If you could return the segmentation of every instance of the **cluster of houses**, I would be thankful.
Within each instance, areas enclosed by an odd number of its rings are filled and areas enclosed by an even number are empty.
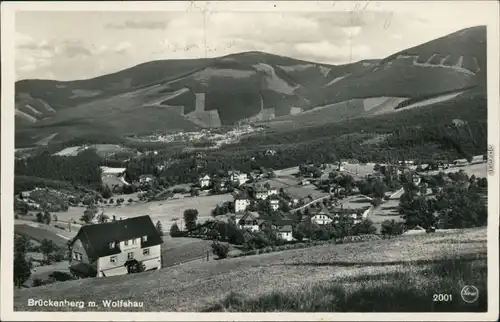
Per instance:
[[[201,189],[207,189],[217,185],[221,188],[225,188],[230,183],[234,185],[239,186],[244,184],[250,180],[248,174],[240,171],[229,171],[227,176],[220,178],[213,178],[207,174],[204,175],[199,178],[198,183]]]
[[[235,220],[236,224],[239,228],[253,232],[259,232],[267,229],[271,229],[276,233],[277,237],[287,241],[293,241],[294,239],[293,234],[294,224],[300,223],[293,220],[290,215],[286,213],[262,214],[252,211],[244,211],[235,214]],[[361,222],[366,212],[362,213],[347,209],[336,209],[328,212],[323,210],[315,209],[311,209],[309,213],[303,215],[299,222],[306,223],[310,223],[321,227],[339,223],[341,219],[348,220],[352,225]]]

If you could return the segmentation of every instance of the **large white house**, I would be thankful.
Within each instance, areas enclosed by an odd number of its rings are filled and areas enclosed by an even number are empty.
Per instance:
[[[161,245],[163,241],[154,224],[149,216],[141,216],[123,220],[119,220],[106,223],[82,226],[77,234],[71,241],[69,247],[71,255],[69,263],[72,274],[82,277],[105,277],[128,274],[134,266],[143,265],[146,270],[157,270],[161,268]]]
[[[238,196],[234,201],[234,208],[235,213],[246,211],[250,204],[250,199],[246,196]]]
[[[234,183],[241,185],[247,182],[249,179],[247,174],[239,171],[231,171],[227,174],[229,174],[229,179]]]

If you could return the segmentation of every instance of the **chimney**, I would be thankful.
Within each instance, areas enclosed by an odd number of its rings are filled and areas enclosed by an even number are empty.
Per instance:
[[[117,216],[113,215],[113,221],[116,221],[116,217]]]

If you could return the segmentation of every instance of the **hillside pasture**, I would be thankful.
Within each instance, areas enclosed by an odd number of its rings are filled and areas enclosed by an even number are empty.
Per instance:
[[[469,229],[450,234],[437,233],[419,236],[404,236],[389,240],[382,240],[350,244],[314,246],[306,251],[301,249],[208,262],[199,261],[133,276],[119,276],[100,279],[81,280],[54,284],[28,290],[15,290],[14,310],[41,310],[27,305],[29,298],[50,298],[54,300],[90,300],[99,302],[106,299],[142,301],[144,306],[141,311],[345,311],[363,312],[386,311],[481,311],[486,309],[486,229]],[[432,294],[446,291],[459,298],[464,281],[479,288],[480,300],[474,304],[466,306],[461,300],[450,303],[432,303]],[[102,305],[89,310],[107,311]],[[43,310],[62,310],[48,307]]]
[[[44,239],[52,240],[58,247],[66,248],[66,244],[69,239],[69,237],[65,235],[61,229],[61,233],[55,231],[51,229],[47,226],[47,228],[42,227],[45,225],[33,223],[26,224],[15,224],[14,229],[15,234],[21,235],[34,240],[40,242]]]
[[[182,220],[185,209],[197,209],[199,213],[197,222],[202,223],[211,218],[211,211],[217,204],[222,205],[225,201],[233,201],[233,197],[230,193],[221,195],[190,197],[160,201],[154,201],[145,203],[127,204],[123,204],[119,206],[111,206],[104,208],[104,213],[111,218],[114,214],[118,218],[123,216],[129,218],[146,215],[149,215],[154,223],[160,220],[165,231],[169,230],[175,218],[179,218],[178,223]],[[64,221],[73,220],[78,221],[83,214],[85,208],[77,207],[70,207],[69,211],[56,213],[59,219]]]

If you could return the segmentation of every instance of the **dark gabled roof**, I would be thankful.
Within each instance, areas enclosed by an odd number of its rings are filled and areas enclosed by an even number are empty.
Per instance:
[[[143,242],[141,239],[141,248],[149,247],[159,245],[163,243],[162,238],[148,215],[105,223],[82,226],[77,234],[70,244],[72,244],[78,239],[80,239],[87,253],[88,257],[94,260],[100,257],[108,256],[120,253],[120,249],[116,247],[112,249],[108,246],[112,242],[118,242],[147,236],[147,241]]]

